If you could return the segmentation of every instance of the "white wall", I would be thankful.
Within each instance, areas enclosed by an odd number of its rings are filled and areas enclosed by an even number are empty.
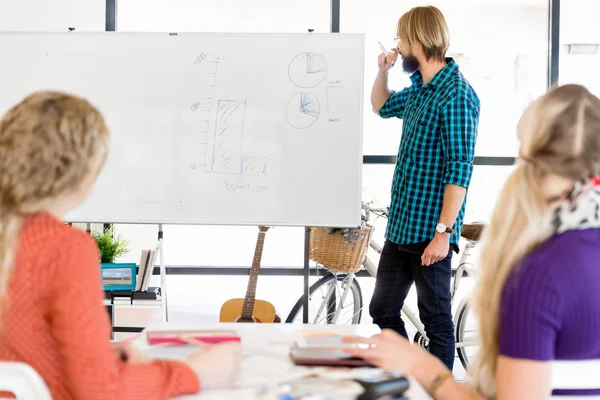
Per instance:
[[[600,43],[600,29],[598,25],[600,21],[600,1],[596,0],[569,0],[561,2],[561,43]]]
[[[600,44],[600,29],[597,24],[600,19],[600,0],[570,0],[561,2],[561,44],[565,45],[572,44]],[[576,83],[585,85],[591,91],[600,96],[600,79],[598,75],[600,68],[600,54],[591,55],[569,54],[562,45],[560,56],[560,68],[559,72],[561,84],[570,83]]]
[[[75,27],[77,31],[105,31],[105,0],[0,0],[0,31],[67,31],[69,27]]]

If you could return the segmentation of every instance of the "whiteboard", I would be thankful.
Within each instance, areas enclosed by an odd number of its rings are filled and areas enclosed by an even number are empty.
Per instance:
[[[30,92],[45,89],[68,91],[87,98],[103,112],[111,133],[111,147],[108,161],[89,199],[66,217],[68,221],[81,222],[266,225],[275,226],[356,226],[360,223],[363,93],[364,36],[358,34],[183,34],[73,33],[0,33],[2,89],[0,93],[0,109],[2,113]]]

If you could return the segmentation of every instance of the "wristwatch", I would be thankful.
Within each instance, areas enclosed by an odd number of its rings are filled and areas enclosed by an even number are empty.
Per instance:
[[[456,232],[452,229],[452,228],[445,225],[444,223],[440,222],[439,222],[436,227],[436,232],[441,234],[448,233],[452,234]]]

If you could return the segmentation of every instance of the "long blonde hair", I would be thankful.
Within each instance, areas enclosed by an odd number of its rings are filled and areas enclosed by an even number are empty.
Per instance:
[[[499,324],[500,302],[506,280],[521,259],[552,235],[548,217],[549,203],[543,198],[541,187],[545,177],[549,174],[555,174],[573,181],[582,181],[598,174],[600,163],[600,100],[580,85],[565,85],[551,90],[527,108],[519,122],[517,130],[521,145],[521,159],[503,187],[489,224],[484,233],[480,259],[481,274],[474,297],[474,307],[479,320],[480,349],[470,372],[474,383],[480,392],[490,398],[495,397],[495,382],[496,364],[499,351]]]
[[[400,17],[397,27],[397,37],[404,51],[408,54],[411,47],[419,43],[423,48],[424,53],[427,60],[433,59],[437,61],[444,61],[450,43],[448,25],[442,12],[437,8],[433,6],[421,6],[413,8]]]
[[[108,146],[108,131],[102,114],[86,100],[65,93],[45,91],[31,94],[8,111],[0,121],[0,317],[7,304],[9,283],[19,237],[21,222],[24,215],[43,212],[67,196],[76,195],[85,179],[99,172],[106,158]]]

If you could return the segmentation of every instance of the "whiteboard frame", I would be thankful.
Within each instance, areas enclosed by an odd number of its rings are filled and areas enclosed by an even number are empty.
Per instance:
[[[141,36],[148,37],[163,37],[167,35],[172,37],[185,36],[199,36],[208,37],[212,36],[227,37],[298,37],[320,37],[343,36],[358,39],[361,43],[361,62],[359,68],[359,89],[362,95],[359,102],[359,111],[358,166],[358,186],[359,200],[356,206],[356,225],[343,225],[339,227],[350,228],[360,227],[361,223],[362,188],[363,178],[363,151],[364,117],[364,90],[365,78],[364,74],[365,60],[365,34],[359,33],[256,33],[230,32],[118,32],[114,31],[98,32],[34,32],[0,31],[0,35],[7,36],[66,36],[70,35],[83,36],[116,36],[137,37]],[[217,221],[205,222],[187,222],[163,220],[121,220],[117,219],[105,220],[92,220],[75,218],[77,219],[64,219],[68,223],[107,223],[120,224],[175,225],[222,226],[253,226],[262,225],[286,227],[325,227],[330,225],[324,224],[296,223],[292,224],[281,221],[271,221],[267,224],[260,224],[248,222],[241,223]]]

